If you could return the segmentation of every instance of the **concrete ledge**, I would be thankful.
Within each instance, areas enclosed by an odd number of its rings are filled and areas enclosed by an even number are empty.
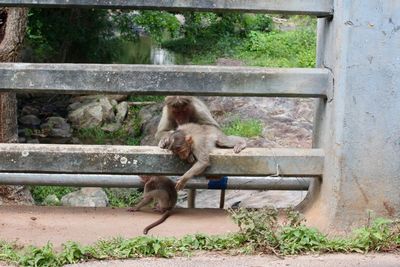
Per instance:
[[[81,94],[139,94],[158,95],[173,94],[196,95],[245,96],[320,97],[325,98],[328,90],[332,89],[333,79],[328,69],[286,68],[232,67],[213,66],[143,65],[95,64],[43,64],[21,63],[0,63],[0,91],[54,93]]]
[[[182,161],[167,150],[149,146],[119,146],[85,145],[62,145],[40,144],[4,144],[0,145],[0,172],[26,172],[71,173],[125,174],[149,174],[180,175],[189,169],[190,165]],[[277,149],[249,148],[236,155],[231,149],[216,149],[211,155],[211,166],[206,170],[205,175],[261,176],[267,176],[279,173],[280,176],[321,176],[323,169],[324,155],[322,149]]]
[[[172,1],[162,0],[132,0],[128,1],[122,0],[115,0],[111,1],[105,0],[0,0],[0,6],[33,7],[69,7],[90,8],[127,9],[149,9],[175,11],[204,11],[227,12],[237,11],[246,12],[263,12],[289,14],[303,14],[321,16],[328,16],[333,14],[333,0],[301,0],[296,1],[290,0],[268,1],[262,0],[243,0],[239,1],[217,0],[176,0]]]

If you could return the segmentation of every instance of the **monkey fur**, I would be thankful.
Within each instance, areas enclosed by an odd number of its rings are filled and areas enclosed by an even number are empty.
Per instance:
[[[147,235],[148,231],[158,225],[164,222],[171,214],[171,210],[175,207],[177,200],[177,192],[175,188],[175,183],[167,177],[163,176],[139,176],[145,184],[144,187],[143,199],[134,207],[127,210],[133,212],[138,211],[144,206],[149,204],[153,199],[156,203],[155,210],[162,213],[162,217],[156,221],[144,228],[143,234]]]
[[[192,167],[184,174],[179,179],[176,184],[176,190],[182,190],[189,179],[204,172],[204,171],[210,164],[209,154],[215,147],[228,148],[233,148],[234,152],[238,153],[246,147],[246,142],[244,138],[236,136],[227,136],[217,127],[210,125],[201,125],[193,123],[188,123],[178,127],[177,130],[170,133],[163,147],[169,149],[181,159],[190,163],[194,163]]]
[[[212,125],[218,128],[221,126],[215,121],[206,105],[199,99],[195,97],[191,96],[167,96],[164,101],[165,105],[163,108],[162,115],[156,132],[155,137],[159,142],[159,147],[164,147],[166,142],[168,138],[169,133],[174,130],[180,125],[191,122],[203,125]]]

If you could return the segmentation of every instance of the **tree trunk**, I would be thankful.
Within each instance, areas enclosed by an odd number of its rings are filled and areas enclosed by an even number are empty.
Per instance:
[[[14,62],[18,60],[18,53],[23,41],[25,34],[28,10],[25,8],[0,8],[0,62]],[[0,142],[4,143],[9,142],[17,142],[17,102],[15,93],[0,93]],[[33,202],[30,192],[23,186],[0,186],[0,204],[32,204]]]

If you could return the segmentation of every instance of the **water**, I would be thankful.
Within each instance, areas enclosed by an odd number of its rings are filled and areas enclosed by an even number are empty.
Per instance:
[[[185,64],[187,61],[183,55],[162,48],[157,44],[148,36],[141,36],[137,41],[133,42],[123,42],[123,51],[117,63],[128,64],[149,64],[160,65]]]

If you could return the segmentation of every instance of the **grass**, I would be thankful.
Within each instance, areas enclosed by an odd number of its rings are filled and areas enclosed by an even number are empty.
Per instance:
[[[328,237],[314,228],[309,228],[304,225],[300,214],[289,210],[280,211],[272,209],[250,210],[241,209],[231,212],[232,217],[241,230],[237,233],[220,236],[209,236],[201,234],[188,235],[179,239],[142,236],[129,239],[117,238],[109,240],[101,240],[90,246],[82,246],[74,242],[67,242],[60,251],[56,252],[50,243],[42,247],[35,247],[31,246],[24,248],[5,242],[0,242],[0,260],[24,266],[61,266],[91,260],[122,259],[146,257],[171,257],[181,255],[188,255],[195,251],[218,251],[242,254],[256,253],[275,254],[279,256],[303,254],[303,253],[350,252],[364,253],[373,251],[380,252],[394,251],[400,249],[400,221],[377,218],[367,225],[354,231],[351,235],[345,238]]]
[[[204,65],[215,64],[218,58],[230,58],[242,61],[247,65],[252,66],[275,67],[302,67],[309,68],[315,66],[316,46],[316,19],[308,16],[290,16],[287,23],[296,27],[293,30],[283,31],[277,29],[265,32],[259,31],[251,31],[244,36],[232,35],[198,35],[195,41],[188,39],[175,39],[163,43],[164,47],[173,51],[184,54],[192,64],[200,64]]]
[[[256,119],[242,120],[238,118],[236,118],[226,126],[224,127],[223,128],[223,132],[227,135],[233,135],[245,137],[254,137],[259,136],[262,134],[263,126],[262,122]]]
[[[130,207],[136,204],[141,196],[141,193],[136,189],[119,189],[117,190],[113,188],[103,188],[108,198],[110,207],[116,207],[120,208],[125,207]],[[32,196],[36,204],[42,205],[46,205],[45,200],[47,196],[52,195],[56,195],[59,200],[65,195],[71,192],[78,190],[80,188],[74,187],[50,186],[31,186],[31,192]]]

